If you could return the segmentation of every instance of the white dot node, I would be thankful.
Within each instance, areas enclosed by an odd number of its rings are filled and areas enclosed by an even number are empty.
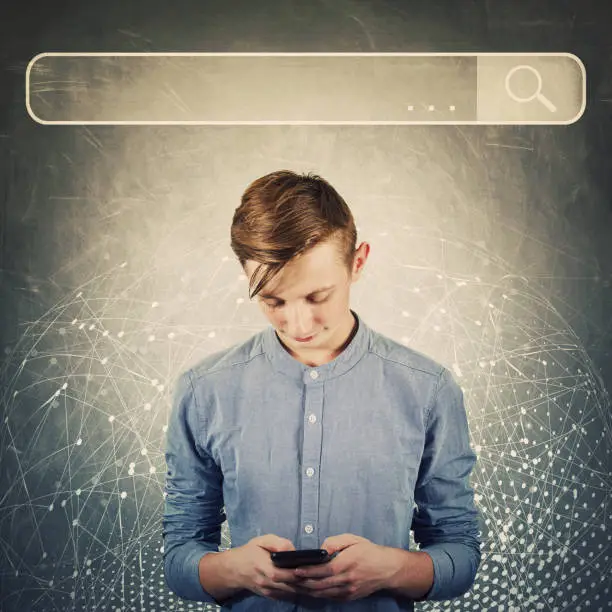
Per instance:
[[[50,504],[48,508],[49,511],[53,511],[54,509],[54,504]]]
[[[159,305],[160,304],[156,301],[154,301],[151,305],[152,308],[157,308]]]
[[[122,338],[124,335],[124,331],[122,330],[123,331],[119,331],[117,335],[118,338]]]
[[[76,445],[79,445],[79,447],[82,443],[82,438],[80,438],[76,441]]]
[[[449,105],[449,110],[451,111],[455,111],[456,109],[455,105]]]
[[[240,297],[241,298],[237,298],[236,301],[237,304],[241,304],[244,303],[244,298]]]
[[[157,379],[152,379],[151,381],[151,385],[153,386],[157,386],[159,384],[159,380]]]
[[[155,474],[156,470],[155,466],[150,466],[149,469],[149,473],[153,474],[154,472]]]
[[[434,105],[428,105],[428,111],[432,111],[436,108],[435,107]]]
[[[148,337],[148,341],[151,342],[153,342],[155,339],[155,335],[149,335]]]
[[[413,111],[414,110],[414,106],[412,105],[408,105],[407,108],[409,111]]]
[[[142,448],[141,451],[141,453],[143,456],[148,454],[146,453],[148,452],[146,448]]]
[[[78,519],[73,519],[72,524],[72,526],[78,526]]]
[[[129,467],[130,469],[134,469],[135,468],[135,464],[134,462],[130,462]]]
[[[101,360],[101,364],[104,365],[106,365],[108,363],[108,359],[109,358],[105,357]]]
[[[175,338],[176,334],[174,332],[170,332],[169,334],[168,332],[168,338],[171,339]]]
[[[127,497],[127,493],[126,491],[122,491],[120,495],[121,499],[125,499]]]
[[[76,318],[72,320],[71,325],[75,325],[77,323],[77,319]],[[61,334],[61,329],[60,332]]]
[[[80,488],[76,490],[75,493],[78,496],[80,496],[82,492],[82,491]]]
[[[146,411],[150,411],[151,409],[151,405],[150,403],[146,403],[144,406],[144,410]]]
[[[108,421],[112,423],[115,419],[115,416],[114,415],[110,415],[108,418]]]
[[[215,331],[211,331],[210,333],[209,331],[208,337],[210,338],[214,338],[216,336],[216,332]]]
[[[95,329],[95,324],[91,324],[88,329],[90,330],[90,331]]]

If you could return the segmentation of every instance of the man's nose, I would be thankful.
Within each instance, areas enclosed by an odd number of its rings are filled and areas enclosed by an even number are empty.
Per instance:
[[[290,309],[287,313],[287,322],[290,335],[298,338],[305,337],[312,332],[312,316],[309,308],[300,305]]]

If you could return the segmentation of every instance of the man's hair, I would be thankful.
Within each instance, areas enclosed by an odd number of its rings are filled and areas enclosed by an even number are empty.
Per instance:
[[[319,176],[311,173],[300,174],[287,170],[279,170],[257,179],[248,186],[242,196],[240,206],[235,210],[231,228],[231,247],[244,269],[247,259],[259,262],[249,283],[250,298],[256,296],[266,284],[272,280],[289,261],[300,256],[318,244],[332,238],[337,242],[339,260],[351,269],[356,246],[357,234],[353,216],[346,202],[329,183]]]

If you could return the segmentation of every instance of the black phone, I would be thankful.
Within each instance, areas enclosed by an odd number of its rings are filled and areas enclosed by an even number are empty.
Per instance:
[[[274,564],[278,567],[291,569],[307,565],[315,565],[325,563],[329,561],[334,557],[336,553],[330,555],[325,549],[302,549],[302,550],[271,552],[271,558]]]

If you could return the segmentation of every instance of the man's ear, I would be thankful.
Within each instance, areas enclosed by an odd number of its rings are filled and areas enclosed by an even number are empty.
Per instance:
[[[369,254],[370,250],[370,245],[366,242],[362,242],[358,249],[356,250],[354,258],[352,273],[352,280],[355,281],[360,277],[363,270]]]

